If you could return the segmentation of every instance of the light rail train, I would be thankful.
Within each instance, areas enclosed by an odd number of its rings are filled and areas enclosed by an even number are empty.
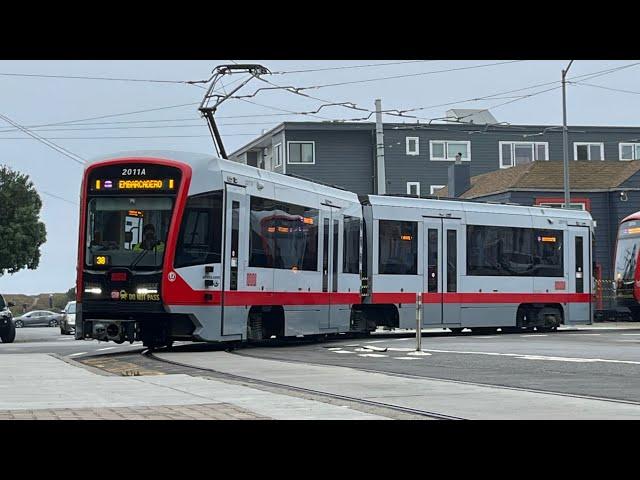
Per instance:
[[[76,338],[121,342],[141,340],[149,347],[169,346],[173,340],[220,342],[373,331],[377,328],[416,328],[416,293],[422,293],[423,328],[443,327],[456,332],[468,327],[476,331],[533,329],[552,330],[563,324],[591,324],[593,287],[591,253],[594,226],[589,212],[440,199],[369,195],[359,197],[353,192],[204,155],[187,153],[150,151],[126,153],[94,161],[86,168],[82,184],[77,273],[77,305]]]

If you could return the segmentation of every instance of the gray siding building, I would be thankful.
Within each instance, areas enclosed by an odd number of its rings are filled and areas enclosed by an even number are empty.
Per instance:
[[[378,193],[431,195],[433,191],[447,184],[448,166],[454,162],[457,154],[461,154],[461,162],[470,164],[470,172],[473,176],[534,161],[561,160],[563,156],[561,126],[460,123],[421,124],[389,123],[383,124],[384,140],[384,154],[385,192],[378,192],[376,186],[376,140],[375,123],[289,122],[284,122],[230,155],[229,159],[271,170],[304,177],[364,194]],[[640,127],[569,126],[569,159],[579,161],[628,161],[640,159]]]

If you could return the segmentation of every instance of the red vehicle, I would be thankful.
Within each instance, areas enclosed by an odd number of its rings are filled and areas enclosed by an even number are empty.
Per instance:
[[[640,253],[640,212],[636,212],[622,220],[619,227],[617,236],[614,266],[614,283],[616,303],[620,307],[625,307],[629,309],[634,320],[640,322],[640,262],[638,262],[638,257]]]

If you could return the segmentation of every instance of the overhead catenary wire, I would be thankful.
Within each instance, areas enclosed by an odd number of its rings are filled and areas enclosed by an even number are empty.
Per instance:
[[[76,154],[56,144],[48,139],[43,137],[20,125],[12,120],[4,114],[0,114],[0,118],[4,120],[21,131],[52,149],[56,150],[59,153],[69,158],[80,165],[84,165],[86,162],[83,158]],[[18,138],[24,138],[23,136]]]
[[[40,190],[39,193],[41,193],[56,199],[69,203],[76,206],[78,206],[80,205],[76,202],[74,202],[64,198],[48,192]]]

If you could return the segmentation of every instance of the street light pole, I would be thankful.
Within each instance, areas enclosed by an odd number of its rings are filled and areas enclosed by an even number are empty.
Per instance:
[[[566,111],[566,75],[574,60],[571,60],[567,68],[562,70],[562,86],[563,108],[563,156],[564,178],[564,208],[570,208],[569,168],[568,155],[568,135]]]

